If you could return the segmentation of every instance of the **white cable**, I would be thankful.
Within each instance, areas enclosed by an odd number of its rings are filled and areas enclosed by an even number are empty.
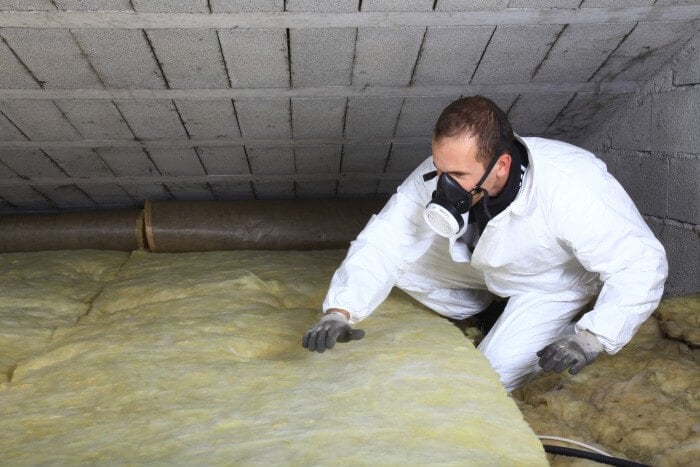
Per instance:
[[[542,440],[554,440],[569,443],[583,447],[588,449],[599,454],[604,455],[609,457],[613,457],[612,455],[604,451],[584,443],[567,438],[560,437],[554,436],[542,435],[538,435],[538,438]]]

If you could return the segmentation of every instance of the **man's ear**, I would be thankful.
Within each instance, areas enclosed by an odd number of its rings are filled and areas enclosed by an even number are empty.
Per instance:
[[[496,165],[496,171],[498,177],[508,177],[510,173],[510,170],[512,162],[512,158],[509,153],[505,152],[501,154],[501,155]]]

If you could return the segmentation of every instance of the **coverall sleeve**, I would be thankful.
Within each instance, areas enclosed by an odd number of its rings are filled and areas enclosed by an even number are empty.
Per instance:
[[[586,270],[597,273],[603,285],[594,307],[577,322],[576,331],[588,330],[598,336],[607,353],[614,354],[627,344],[641,325],[657,307],[662,295],[668,267],[664,248],[654,236],[628,195],[613,177],[605,172],[600,183],[591,183],[584,180],[568,181],[560,184],[552,212],[552,223],[559,241],[566,247],[570,248],[576,258]]]
[[[435,170],[430,158],[421,164],[400,186],[381,211],[372,217],[356,239],[352,242],[346,257],[333,276],[322,309],[339,308],[350,312],[350,322],[355,323],[367,317],[386,299],[397,280],[399,270],[405,262],[415,261],[423,255],[430,247],[436,234],[428,227],[423,218],[424,207],[430,199],[434,183],[425,183],[422,174]]]

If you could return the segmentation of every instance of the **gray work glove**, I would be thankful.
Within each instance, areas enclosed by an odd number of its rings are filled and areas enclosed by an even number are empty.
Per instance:
[[[539,358],[539,365],[546,371],[552,371],[561,372],[570,366],[569,373],[573,375],[577,374],[583,367],[593,362],[604,349],[599,340],[591,333],[587,331],[582,331],[575,334],[561,338],[536,353]]]
[[[302,340],[302,344],[304,348],[321,353],[328,349],[332,349],[336,342],[343,343],[363,338],[365,334],[363,330],[358,329],[354,329],[349,325],[349,321],[346,317],[339,313],[331,313],[326,315],[313,327],[306,332]]]

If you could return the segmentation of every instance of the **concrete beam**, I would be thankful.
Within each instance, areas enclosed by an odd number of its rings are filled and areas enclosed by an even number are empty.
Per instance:
[[[0,27],[14,28],[129,29],[197,29],[204,28],[227,29],[248,29],[358,27],[376,27],[385,28],[406,27],[551,24],[611,23],[692,21],[700,18],[700,5],[660,5],[644,7],[559,9],[516,9],[459,11],[399,12],[284,12],[230,13],[170,13],[63,11],[0,11]]]
[[[0,89],[0,101],[21,100],[131,100],[137,101],[154,100],[189,99],[207,100],[218,99],[242,99],[306,98],[367,97],[427,97],[480,94],[490,95],[499,94],[608,93],[632,93],[641,87],[642,83],[635,81],[606,81],[601,82],[547,83],[518,83],[433,86],[336,86],[296,88],[265,88],[183,89],[114,89],[100,90],[96,89],[64,90]]]

